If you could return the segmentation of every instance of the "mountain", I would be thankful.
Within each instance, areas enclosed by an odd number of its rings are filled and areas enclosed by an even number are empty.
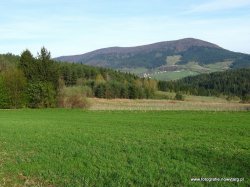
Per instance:
[[[177,79],[191,75],[195,75],[203,73],[208,73],[218,71],[222,71],[233,68],[239,68],[250,67],[250,55],[230,51],[222,48],[217,45],[204,41],[192,38],[186,38],[179,40],[162,42],[146,45],[134,47],[114,47],[101,49],[80,55],[58,57],[56,60],[61,61],[79,63],[95,66],[110,68],[126,72],[130,72],[140,76],[155,78],[161,80],[170,80]]]

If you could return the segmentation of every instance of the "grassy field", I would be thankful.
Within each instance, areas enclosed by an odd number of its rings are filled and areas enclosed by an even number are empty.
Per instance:
[[[250,111],[250,104],[243,104],[238,101],[230,101],[230,102],[225,99],[216,97],[189,96],[185,96],[185,100],[183,101],[171,100],[175,95],[175,93],[167,93],[167,97],[171,98],[169,100],[163,99],[156,100],[156,99],[151,100],[149,99],[131,100],[127,99],[109,99],[89,98],[91,105],[90,110],[147,110],[182,110],[215,111]],[[162,98],[162,93],[161,96]]]
[[[182,71],[177,71],[163,72],[156,74],[158,73],[151,74],[150,77],[157,80],[166,80],[164,81],[175,80],[180,79],[185,77],[190,76],[198,75],[199,73],[193,71],[187,70],[180,70]]]
[[[217,186],[249,186],[250,160],[250,139],[249,135],[250,129],[250,112],[244,112],[160,111],[91,111],[58,109],[38,110],[25,110],[0,110],[0,186],[124,186],[202,186],[206,185]],[[193,177],[230,177],[244,178],[244,182],[190,182]]]
[[[223,61],[225,62],[220,62],[213,64],[209,64],[204,67],[206,67],[210,69],[210,72],[214,72],[219,71],[226,70],[230,69],[230,65],[231,66],[233,62],[231,61]]]
[[[125,72],[129,72],[138,75],[141,77],[143,77],[145,73],[147,76],[157,80],[163,80],[167,81],[172,80],[176,80],[189,76],[193,76],[198,75],[204,73],[209,73],[222,71],[229,70],[233,62],[234,61],[226,61],[218,62],[211,64],[204,65],[194,61],[190,61],[187,63],[181,65],[177,63],[180,61],[181,57],[180,55],[175,55],[173,56],[167,56],[166,59],[166,64],[162,66],[158,67],[154,69],[140,68],[126,68],[120,69],[120,71]],[[163,71],[163,69],[169,69],[173,68],[174,65],[177,69],[175,70],[173,69],[172,71],[166,70],[168,71]]]

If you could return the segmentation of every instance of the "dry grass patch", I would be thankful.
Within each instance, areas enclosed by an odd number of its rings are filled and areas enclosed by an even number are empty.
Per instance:
[[[167,100],[140,100],[118,99],[108,99],[90,98],[91,105],[93,105],[89,108],[92,110],[199,110],[222,111],[242,111],[247,110],[250,108],[250,104],[244,104],[236,102],[230,102],[219,98],[215,100],[209,99],[206,100],[204,97],[201,97],[194,99],[194,97],[188,97],[185,101]]]

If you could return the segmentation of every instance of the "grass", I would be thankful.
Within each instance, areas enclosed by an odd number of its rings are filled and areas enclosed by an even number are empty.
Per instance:
[[[249,134],[250,128],[249,124],[250,118],[249,112],[209,112],[175,111],[90,111],[54,109],[46,110],[0,110],[0,186],[112,186],[202,186],[206,185],[221,186],[249,186],[250,160],[249,144],[250,140]],[[237,177],[244,178],[244,182],[239,183],[225,182],[211,183],[193,182],[189,181],[194,177]]]
[[[167,81],[172,80],[176,80],[189,76],[193,76],[198,75],[204,73],[210,73],[220,71],[224,71],[230,69],[231,64],[232,65],[233,61],[227,61],[212,63],[214,64],[201,65],[197,62],[191,61],[186,64],[182,65],[178,65],[178,63],[181,59],[181,55],[175,55],[171,56],[167,56],[166,58],[166,62],[165,66],[163,66],[154,69],[140,68],[130,69],[132,68],[125,68],[119,70],[123,72],[128,72],[141,76],[142,78],[146,72],[147,76],[157,80],[163,80]],[[171,67],[175,65],[177,67],[177,71],[162,71],[162,67]]]
[[[166,81],[171,80],[175,80],[180,79],[185,77],[190,76],[198,75],[199,73],[193,71],[187,70],[182,70],[180,71],[170,71],[158,73],[150,74],[151,78],[158,80],[164,80]]]
[[[225,62],[220,62],[212,64],[209,64],[204,67],[206,67],[210,69],[210,72],[214,72],[219,71],[228,70],[232,64],[234,62],[232,61],[223,61]]]
[[[167,65],[172,66],[170,65],[174,65],[180,61],[181,57],[181,55],[175,55],[171,56],[167,56],[166,61]]]
[[[152,110],[181,110],[216,111],[241,111],[250,110],[250,104],[243,104],[238,101],[228,101],[224,98],[212,97],[192,96],[184,95],[184,101],[171,100],[172,99],[175,97],[175,93],[157,92],[157,97],[162,98],[169,98],[170,100],[161,99],[155,100],[157,99],[142,99],[138,100],[122,99],[107,99],[89,98],[89,101],[91,104],[90,110],[141,110],[145,111]]]
[[[191,71],[199,73],[204,73],[209,72],[209,69],[204,67],[200,65],[196,62],[188,62],[184,67],[185,69]]]

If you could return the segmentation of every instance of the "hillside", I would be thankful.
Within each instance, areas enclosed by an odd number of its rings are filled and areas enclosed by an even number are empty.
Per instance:
[[[227,95],[228,99],[232,98],[236,96],[240,98],[246,102],[250,102],[250,69],[237,69],[233,70],[230,70],[222,72],[215,72],[208,74],[203,74],[195,76],[189,77],[184,78],[177,81],[160,81],[158,84],[159,89],[163,91],[169,91],[180,92],[194,95],[213,96]]]
[[[148,45],[133,47],[114,47],[101,49],[80,55],[58,57],[56,60],[60,61],[80,63],[94,66],[110,68],[126,72],[130,72],[143,77],[149,77],[161,80],[173,80],[188,76],[219,71],[222,71],[233,68],[239,68],[250,67],[250,55],[240,53],[236,53],[222,48],[217,45],[201,40],[189,38],[179,40],[163,42]]]

